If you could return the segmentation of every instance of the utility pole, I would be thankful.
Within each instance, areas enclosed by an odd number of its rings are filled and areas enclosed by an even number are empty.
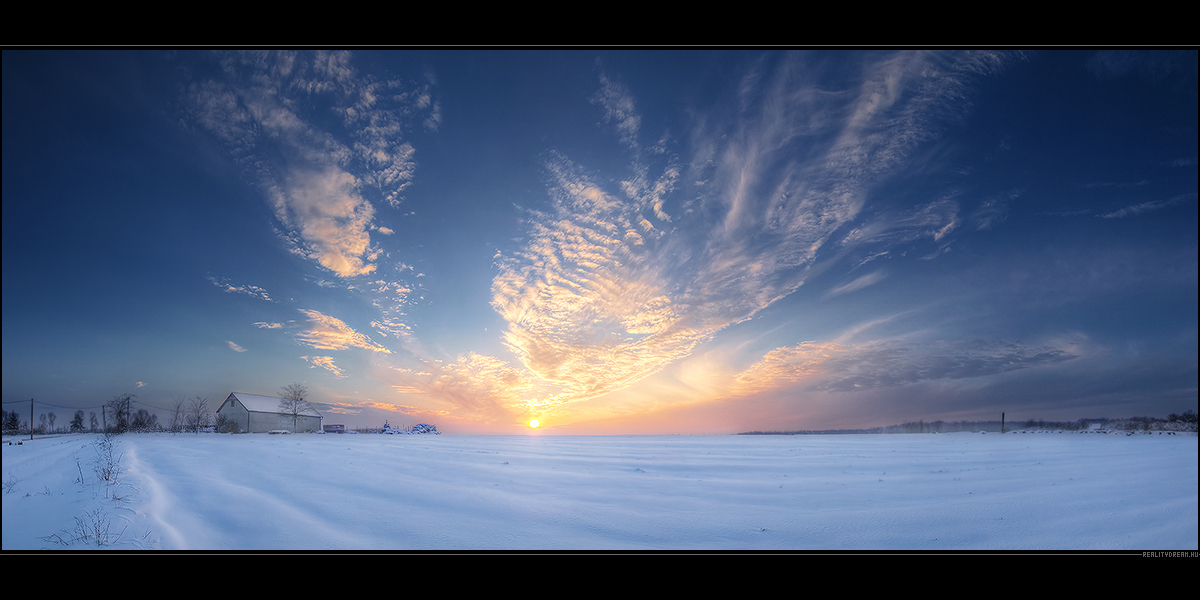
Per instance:
[[[34,420],[33,422],[34,416],[33,418],[34,410],[34,400],[35,399],[31,398],[30,422],[30,438],[32,442],[33,438],[33,426]]]
[[[1001,433],[1005,433],[1005,413],[1002,412],[1002,420]]]

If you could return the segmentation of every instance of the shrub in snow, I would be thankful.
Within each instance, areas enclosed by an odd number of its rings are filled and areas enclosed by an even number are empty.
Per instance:
[[[122,455],[118,454],[116,450],[114,437],[106,434],[94,443],[94,447],[97,457],[94,463],[95,472],[100,479],[109,483],[113,483],[120,472]]]
[[[410,433],[415,434],[428,434],[441,435],[437,430],[435,425],[425,424],[421,423],[415,425],[411,428]]]

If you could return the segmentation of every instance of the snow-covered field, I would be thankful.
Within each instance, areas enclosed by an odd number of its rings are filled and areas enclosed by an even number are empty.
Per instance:
[[[3,445],[3,549],[326,550],[556,549],[777,550],[832,549],[1074,549],[1197,550],[1197,435],[1005,434],[955,434],[784,436],[470,436],[131,434],[115,438],[121,469],[110,484],[97,475],[99,435],[70,435]]]

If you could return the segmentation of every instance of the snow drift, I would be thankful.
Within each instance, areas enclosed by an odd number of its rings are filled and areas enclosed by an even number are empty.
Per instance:
[[[1157,435],[987,434],[941,435],[717,436],[466,436],[137,434],[116,437],[110,454],[119,461],[110,481],[100,477],[102,436],[85,434],[39,439],[3,447],[3,549],[331,550],[558,549],[778,550],[833,549],[1068,549],[1197,550],[1197,437]]]

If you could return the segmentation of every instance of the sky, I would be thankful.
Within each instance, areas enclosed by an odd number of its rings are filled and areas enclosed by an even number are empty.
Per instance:
[[[17,50],[3,51],[3,398],[6,410],[72,412],[129,393],[137,408],[166,409],[177,399],[204,397],[213,409],[232,391],[278,396],[285,385],[302,382],[325,421],[353,427],[434,423],[445,433],[525,434],[536,417],[540,432],[566,434],[698,434],[871,427],[918,420],[1058,420],[1179,413],[1197,408],[1197,51],[1124,50],[363,50],[357,51]]]

